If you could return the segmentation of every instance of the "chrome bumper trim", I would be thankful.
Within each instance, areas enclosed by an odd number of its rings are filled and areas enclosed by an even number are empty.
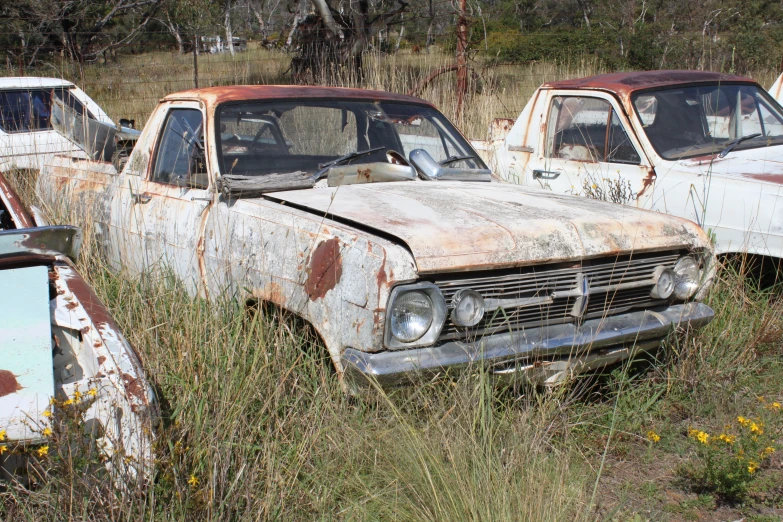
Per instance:
[[[372,379],[383,385],[397,383],[410,377],[455,367],[464,367],[480,361],[490,366],[496,375],[528,374],[533,382],[542,382],[536,375],[543,377],[543,383],[557,382],[570,375],[629,358],[636,351],[652,350],[676,327],[689,325],[697,328],[708,324],[714,317],[713,309],[702,303],[687,303],[672,306],[662,311],[641,311],[586,321],[581,325],[562,324],[488,336],[473,342],[449,342],[436,347],[369,353],[350,348],[344,351],[342,360],[347,378],[358,383]]]

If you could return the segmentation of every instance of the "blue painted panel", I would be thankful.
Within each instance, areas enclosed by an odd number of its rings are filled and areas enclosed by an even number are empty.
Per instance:
[[[0,429],[5,429],[10,440],[33,440],[41,438],[37,432],[47,422],[43,415],[54,392],[48,270],[46,266],[32,267],[0,271]]]

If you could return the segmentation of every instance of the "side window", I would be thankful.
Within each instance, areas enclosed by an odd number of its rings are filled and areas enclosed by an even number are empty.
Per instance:
[[[593,162],[640,163],[640,158],[632,144],[619,118],[607,101],[601,99],[588,97],[558,97],[553,99],[547,127],[547,153],[549,157],[569,160]]]
[[[609,136],[607,145],[606,158],[606,162],[619,163],[638,164],[642,162],[638,154],[628,136],[616,112],[612,111],[612,117],[609,129]]]
[[[37,90],[0,92],[0,129],[8,133],[46,130],[51,128],[51,90],[38,89]]]
[[[168,113],[161,136],[152,173],[151,181],[180,186],[207,187],[208,181],[204,158],[203,121],[201,111],[196,109],[173,109]]]

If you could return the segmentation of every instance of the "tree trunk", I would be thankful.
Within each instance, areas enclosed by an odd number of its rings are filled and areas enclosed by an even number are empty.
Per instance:
[[[265,33],[266,25],[263,16],[263,11],[262,7],[259,2],[253,0],[249,0],[249,5],[258,23],[259,28],[259,32],[265,39],[266,35],[266,31]]]
[[[231,22],[231,0],[226,0],[225,5],[225,20],[226,40],[226,44],[229,48],[231,56],[234,56],[233,34]]]

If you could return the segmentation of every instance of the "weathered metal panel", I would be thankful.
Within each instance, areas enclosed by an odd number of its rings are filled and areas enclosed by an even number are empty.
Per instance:
[[[46,265],[0,271],[0,287],[2,291],[0,298],[0,385],[0,429],[4,429],[9,440],[16,441],[35,441],[40,439],[41,426],[46,420],[43,414],[47,409],[54,394],[54,379],[52,365],[52,336],[49,317],[48,271]]]
[[[272,197],[355,222],[398,238],[412,250],[419,271],[423,273],[516,266],[624,252],[657,250],[679,245],[708,246],[705,233],[692,223],[630,207],[499,183],[427,182],[410,182],[275,193]]]

